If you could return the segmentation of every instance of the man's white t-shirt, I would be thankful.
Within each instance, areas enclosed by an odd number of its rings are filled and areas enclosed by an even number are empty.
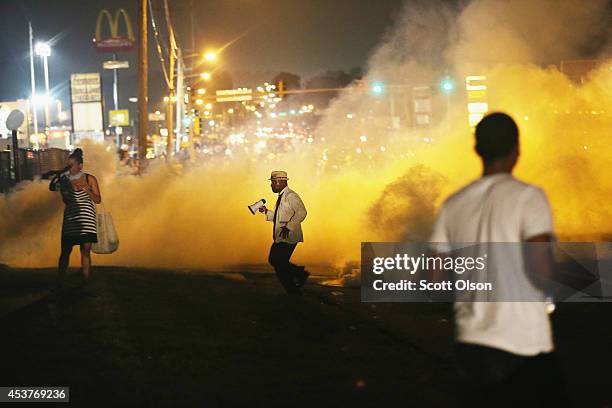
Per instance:
[[[508,173],[499,173],[479,178],[449,197],[440,208],[430,242],[470,243],[475,242],[521,242],[541,234],[553,234],[552,218],[549,204],[543,189],[521,182]],[[455,302],[456,341],[496,348],[519,355],[531,356],[553,350],[552,332],[543,294],[533,287],[533,289],[541,294],[542,302]],[[522,257],[498,268],[510,273],[503,279],[517,279],[524,283],[526,278]]]

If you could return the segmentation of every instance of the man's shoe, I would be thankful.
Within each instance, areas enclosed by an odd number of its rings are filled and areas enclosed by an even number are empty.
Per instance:
[[[299,272],[300,276],[295,278],[295,282],[297,287],[300,288],[304,286],[307,280],[310,275],[303,267],[301,267]]]

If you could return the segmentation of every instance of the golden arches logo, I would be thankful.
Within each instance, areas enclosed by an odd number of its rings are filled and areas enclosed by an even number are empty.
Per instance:
[[[116,11],[114,17],[107,9],[102,9],[98,15],[96,25],[94,44],[99,51],[108,52],[128,51],[133,47],[135,40],[130,18],[126,10],[121,8]],[[102,23],[105,17],[107,21],[110,31],[110,38],[103,38],[101,33],[102,31]],[[121,16],[123,18],[126,30],[126,35],[119,35],[119,24]]]

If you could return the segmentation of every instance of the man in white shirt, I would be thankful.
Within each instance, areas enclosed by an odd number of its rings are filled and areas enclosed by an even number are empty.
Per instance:
[[[504,263],[488,269],[495,271],[503,270],[503,276],[495,277],[500,284],[514,280],[540,294],[541,301],[527,302],[456,302],[454,306],[457,361],[473,397],[494,405],[534,403],[518,388],[538,386],[539,395],[546,394],[546,404],[555,399],[554,404],[563,406],[565,399],[561,378],[554,372],[556,363],[551,327],[543,294],[528,280],[520,250],[514,257],[504,257]],[[503,113],[492,113],[483,118],[476,128],[476,151],[483,161],[483,175],[449,197],[440,208],[430,241],[444,243],[502,242],[500,243],[549,242],[554,235],[550,205],[543,190],[515,179],[511,174],[519,156],[518,127],[511,117]],[[551,397],[545,389],[551,392],[554,386],[560,392]]]
[[[277,277],[287,292],[291,294],[301,294],[300,289],[305,283],[309,275],[303,266],[298,266],[290,262],[290,258],[296,247],[298,242],[303,242],[303,236],[301,225],[307,214],[306,209],[299,195],[288,187],[288,179],[286,171],[273,171],[270,178],[272,191],[279,194],[274,211],[263,206],[259,208],[260,212],[265,213],[266,220],[273,222],[273,243],[270,250],[268,262],[274,267]]]

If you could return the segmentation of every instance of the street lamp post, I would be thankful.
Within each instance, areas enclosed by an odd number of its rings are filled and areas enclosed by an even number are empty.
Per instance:
[[[49,101],[50,97],[49,84],[48,61],[48,57],[44,55],[43,60],[44,69],[45,91],[45,122],[46,128],[50,127],[51,123],[50,116]]]
[[[129,67],[129,61],[117,61],[117,54],[113,54],[113,59],[109,61],[105,61],[102,68],[113,71],[113,107],[115,111],[119,110],[118,87],[118,69],[125,69]],[[120,136],[122,132],[121,126],[116,126],[114,127],[116,139],[116,144],[118,147],[121,146],[120,140]]]
[[[114,110],[118,110],[119,108],[118,93],[118,80],[117,69],[113,69],[113,94]],[[113,55],[113,60],[116,61],[118,55],[114,54]]]
[[[180,48],[177,48],[177,57],[176,61],[177,65],[177,69],[176,98],[176,121],[175,152],[179,152],[182,139],[183,120],[182,115],[183,114],[182,109],[184,103],[183,90],[183,82],[184,78],[183,69],[183,64],[181,50]]]
[[[34,66],[34,59],[33,36],[33,32],[31,22],[29,22],[29,32],[30,54],[30,63],[31,85],[31,99],[32,119],[34,131],[36,135],[38,132],[38,122],[37,118],[36,95],[35,77]]]
[[[173,111],[172,99],[175,94],[174,80],[175,72],[175,54],[172,49],[169,54],[169,91],[168,102],[166,106],[166,117],[167,139],[167,156],[169,160],[173,157],[174,149],[174,134]]]
[[[36,43],[36,54],[41,57],[43,63],[45,84],[45,97],[44,101],[45,119],[45,125],[47,128],[50,127],[50,120],[49,101],[50,97],[49,86],[48,60],[48,58],[51,54],[51,49],[48,44],[43,42]]]
[[[198,77],[208,82],[212,76],[210,72],[205,72],[198,74],[191,74],[185,75],[184,71],[188,72],[192,70],[193,64],[189,67],[185,67],[183,59],[190,58],[195,58],[202,57],[203,61],[208,64],[216,63],[220,52],[212,50],[208,50],[204,54],[196,53],[183,54],[181,49],[177,47],[177,83],[174,89],[176,97],[176,119],[175,128],[176,136],[174,150],[176,152],[180,151],[180,147],[182,139],[184,126],[183,121],[183,109],[187,103],[187,115],[191,114],[190,98],[185,100],[184,86],[187,79]],[[193,123],[190,127],[190,136],[193,136]],[[171,105],[173,99],[170,99],[168,105]],[[169,128],[169,135],[173,131]]]

